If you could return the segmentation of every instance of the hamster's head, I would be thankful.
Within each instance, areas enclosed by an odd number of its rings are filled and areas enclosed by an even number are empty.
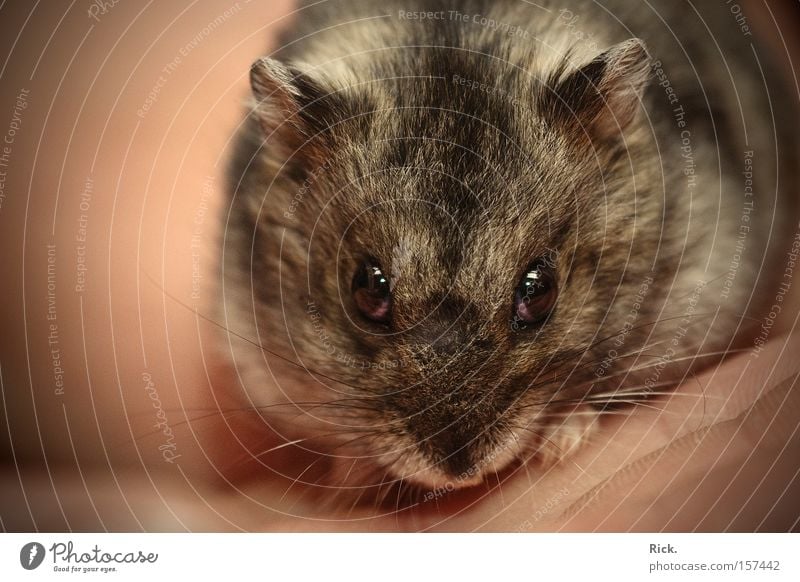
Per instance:
[[[256,100],[252,117],[256,147],[239,158],[232,215],[240,235],[237,253],[247,290],[244,313],[254,317],[262,344],[296,363],[276,399],[315,404],[303,412],[303,422],[330,440],[337,455],[362,458],[394,476],[425,486],[467,486],[511,462],[559,445],[558,430],[570,431],[564,410],[587,392],[605,350],[601,338],[623,324],[616,302],[626,303],[648,265],[643,256],[631,256],[634,179],[638,154],[629,155],[625,139],[637,131],[639,101],[650,68],[643,44],[634,40],[613,47],[582,66],[565,60],[557,69],[539,73],[447,49],[420,52],[414,63],[417,74],[376,74],[369,80],[346,74],[344,64],[334,72],[262,58],[250,72]]]

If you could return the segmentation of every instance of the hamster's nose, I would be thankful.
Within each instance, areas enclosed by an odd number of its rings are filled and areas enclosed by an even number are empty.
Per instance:
[[[429,443],[438,468],[444,473],[453,478],[462,478],[471,474],[474,468],[473,449],[474,437],[471,438],[454,430],[446,430],[430,438]]]
[[[418,449],[439,472],[458,485],[469,485],[481,474],[477,469],[481,464],[480,460],[486,457],[485,447],[493,446],[494,440],[486,428],[472,422],[467,417],[445,425],[439,417],[438,422],[423,422],[422,425],[427,425],[422,431],[418,425],[416,432],[418,439]]]

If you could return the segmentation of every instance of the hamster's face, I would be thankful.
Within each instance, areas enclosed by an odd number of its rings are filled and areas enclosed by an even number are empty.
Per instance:
[[[338,404],[311,415],[354,441],[350,448],[397,476],[426,486],[473,484],[487,473],[556,443],[564,408],[588,392],[603,352],[603,331],[620,324],[613,320],[614,289],[627,294],[619,275],[631,267],[629,211],[619,211],[632,195],[629,171],[621,170],[619,145],[595,127],[577,138],[557,117],[562,96],[539,93],[512,103],[506,95],[436,85],[445,81],[416,81],[415,92],[392,87],[393,100],[380,87],[354,97],[348,90],[301,100],[310,83],[307,79],[302,90],[288,91],[284,105],[297,101],[297,115],[275,126],[266,114],[259,119],[271,132],[260,161],[253,165],[236,198],[259,199],[249,206],[254,238],[247,240],[254,296],[269,348],[294,354],[309,369],[317,400]],[[256,94],[274,99],[295,74],[263,60],[253,71]],[[309,400],[309,393],[286,393],[287,399]],[[604,249],[603,239],[611,237],[621,247]],[[296,145],[281,156],[275,152],[289,142]],[[352,439],[352,435],[367,429],[369,438]]]

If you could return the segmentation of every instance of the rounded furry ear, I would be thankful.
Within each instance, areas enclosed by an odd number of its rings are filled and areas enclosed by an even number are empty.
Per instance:
[[[545,105],[552,121],[569,129],[581,129],[594,139],[605,140],[615,138],[633,122],[638,111],[641,98],[650,77],[650,59],[643,40],[633,38],[613,46],[582,67],[565,75],[561,72],[548,84],[549,90]]]
[[[254,62],[250,70],[250,83],[256,101],[254,112],[268,140],[293,152],[311,147],[315,137],[330,125],[329,112],[335,94],[323,87],[322,83],[300,67],[287,65],[276,60],[264,57]]]

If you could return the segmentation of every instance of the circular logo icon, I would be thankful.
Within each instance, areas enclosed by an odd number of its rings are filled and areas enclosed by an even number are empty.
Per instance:
[[[35,542],[30,542],[23,546],[20,552],[20,562],[23,568],[27,570],[32,570],[41,565],[45,557],[45,549],[42,544]]]

